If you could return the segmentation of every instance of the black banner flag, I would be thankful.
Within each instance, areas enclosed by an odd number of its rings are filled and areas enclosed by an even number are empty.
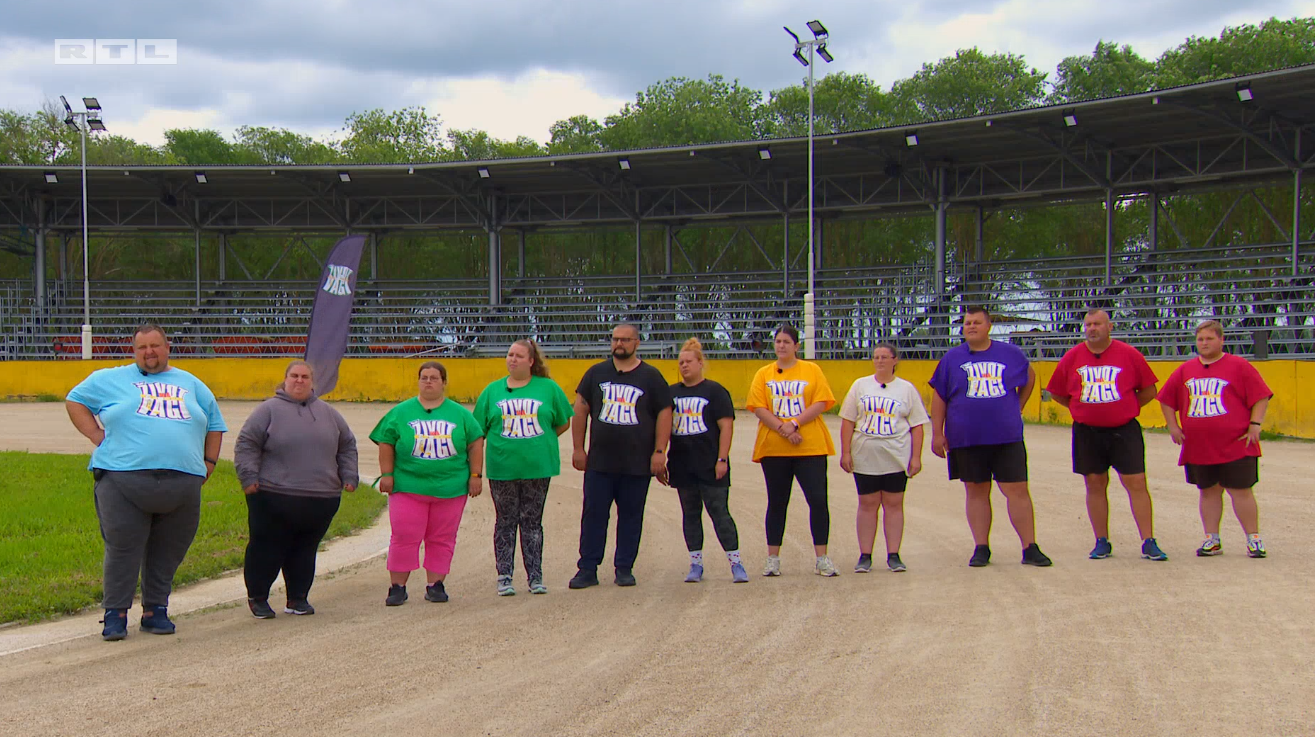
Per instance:
[[[317,396],[324,396],[334,389],[337,382],[339,365],[347,349],[351,316],[354,303],[358,267],[366,239],[365,235],[350,235],[343,238],[333,247],[326,262],[313,305],[306,345],[305,360],[311,365],[314,376],[314,389]]]

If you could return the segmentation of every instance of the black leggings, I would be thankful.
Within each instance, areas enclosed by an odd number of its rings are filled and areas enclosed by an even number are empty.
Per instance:
[[[786,515],[792,489],[793,480],[797,479],[810,509],[810,527],[814,545],[828,545],[830,520],[827,493],[826,455],[794,457],[762,457],[761,464],[767,490],[766,534],[768,546],[781,546],[786,524]]]
[[[523,561],[528,581],[542,582],[543,516],[550,482],[549,478],[523,480],[490,480],[490,492],[495,506],[494,547],[496,568],[499,576],[512,576],[518,532]]]
[[[270,588],[282,570],[288,601],[302,601],[306,599],[313,582],[318,548],[340,505],[340,497],[321,497],[301,496],[265,491],[258,491],[246,496],[250,537],[245,556],[244,575],[248,597],[262,600],[269,598]]]
[[[738,550],[739,546],[737,527],[728,509],[729,486],[713,486],[701,484],[693,484],[677,488],[683,515],[683,531],[688,551],[702,551],[704,538],[702,519],[702,510],[706,507],[718,539],[725,551]]]

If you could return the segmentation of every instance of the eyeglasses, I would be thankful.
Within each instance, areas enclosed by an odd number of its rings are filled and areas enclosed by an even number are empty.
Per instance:
[[[617,343],[625,343],[638,342],[639,338],[624,338],[612,337],[610,342]]]
[[[441,377],[420,377],[419,380],[422,383],[432,383],[444,381]]]

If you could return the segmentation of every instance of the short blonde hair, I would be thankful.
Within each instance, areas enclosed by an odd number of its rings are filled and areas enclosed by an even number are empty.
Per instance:
[[[1197,335],[1204,330],[1209,330],[1213,332],[1222,340],[1224,337],[1224,332],[1222,324],[1215,320],[1208,320],[1199,324],[1194,331],[1194,335]]]

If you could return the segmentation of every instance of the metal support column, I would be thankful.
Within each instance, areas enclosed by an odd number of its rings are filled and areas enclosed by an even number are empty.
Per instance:
[[[1302,229],[1301,209],[1302,168],[1296,167],[1293,173],[1293,204],[1292,247],[1291,272],[1294,277],[1299,275],[1299,253]],[[1295,135],[1295,148],[1297,161],[1301,161],[1301,131],[1299,127]]]
[[[227,238],[227,234],[221,232],[218,237],[218,280],[223,283],[226,279],[226,268],[228,245]]]
[[[501,287],[500,240],[497,208],[498,200],[497,195],[490,195],[489,201],[490,207],[489,211],[490,217],[488,224],[488,249],[489,305],[494,306],[501,304]]]
[[[525,229],[519,229],[519,235],[518,250],[517,273],[518,278],[524,278],[525,274],[526,256],[526,244],[527,234]]]
[[[1158,193],[1151,193],[1151,205],[1149,225],[1149,245],[1152,252],[1158,251],[1158,234],[1160,203],[1160,198]]]
[[[642,271],[642,242],[641,223],[638,221],[635,222],[635,289],[634,298],[637,303],[641,301]]]
[[[673,237],[673,229],[671,225],[666,225],[664,231],[664,266],[665,274],[669,275],[673,273],[672,245]]]
[[[790,217],[787,212],[784,216],[782,270],[783,268],[783,287],[782,294],[784,299],[789,300],[790,260]]]
[[[826,238],[826,222],[825,218],[819,217],[816,224],[817,235],[815,247],[815,260],[814,264],[816,269],[823,269]]]
[[[194,232],[195,244],[195,258],[194,265],[195,287],[195,305],[198,310],[201,306],[201,230],[197,228]]]
[[[1104,260],[1104,284],[1106,291],[1112,286],[1112,255],[1114,243],[1114,193],[1112,189],[1107,189],[1105,200],[1105,237]]]
[[[948,205],[946,188],[947,182],[946,169],[942,167],[937,169],[936,175],[937,199],[935,206],[935,259],[936,301],[939,307],[943,302],[947,284],[946,262],[947,240],[947,217]]]
[[[35,235],[35,244],[33,269],[34,289],[34,295],[39,316],[43,321],[47,314],[48,302],[47,296],[46,265],[46,203],[44,198],[36,198],[37,218],[37,229]]]
[[[974,254],[974,264],[978,266],[984,261],[984,227],[985,215],[983,207],[978,206],[976,212]]]
[[[370,279],[372,282],[378,280],[378,243],[379,233],[372,231],[369,238],[369,253]]]

